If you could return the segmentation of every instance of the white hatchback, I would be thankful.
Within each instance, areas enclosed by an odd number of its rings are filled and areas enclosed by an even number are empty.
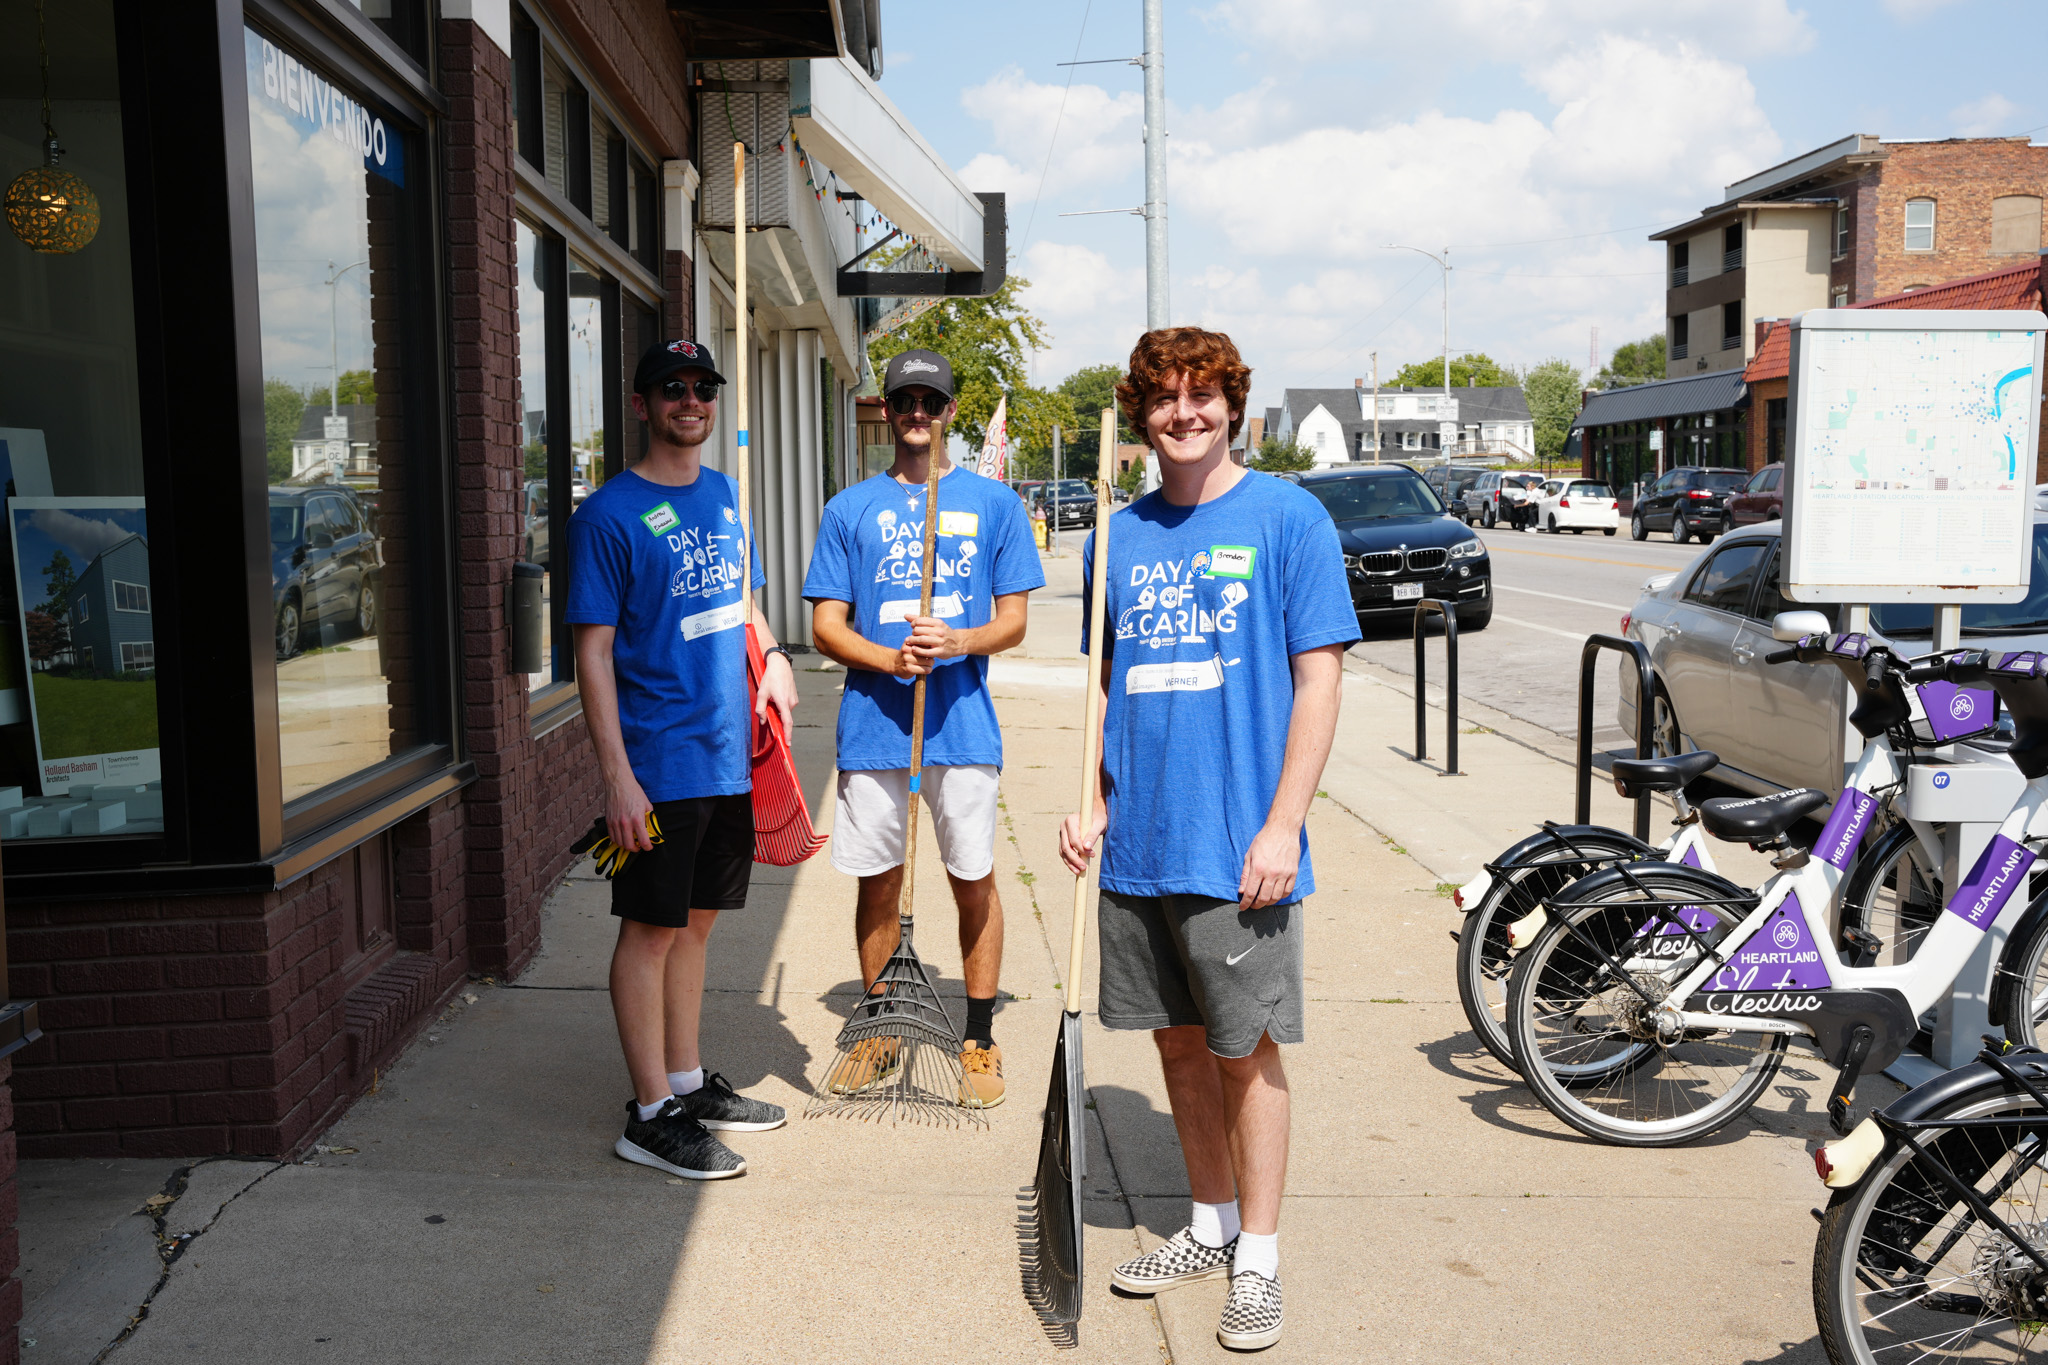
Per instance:
[[[1598,529],[1608,536],[1616,534],[1619,522],[1617,503],[1611,488],[1603,482],[1580,478],[1566,478],[1547,481],[1537,495],[1536,524],[1539,530],[1555,534],[1568,530],[1575,534]]]

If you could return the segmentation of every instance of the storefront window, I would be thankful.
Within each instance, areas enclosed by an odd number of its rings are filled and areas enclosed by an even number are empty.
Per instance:
[[[573,255],[569,257],[568,362],[570,381],[570,422],[572,453],[572,503],[577,503],[604,479],[606,446],[605,415],[606,402],[603,375],[607,337],[603,319],[603,278],[595,269]]]
[[[524,447],[524,477],[521,504],[521,558],[549,570],[543,577],[543,623],[542,670],[528,675],[530,690],[558,679],[554,642],[555,599],[552,549],[563,537],[557,535],[551,493],[552,449],[549,396],[551,329],[549,318],[552,275],[562,257],[560,242],[543,237],[522,220],[516,222],[519,322],[517,393]]]
[[[430,293],[418,268],[416,138],[391,115],[366,105],[322,67],[249,28],[245,40],[266,429],[270,471],[270,557],[283,797],[288,803],[385,761],[417,745],[407,555],[413,498],[405,410],[408,377],[401,314]]]
[[[0,530],[0,836],[12,840],[162,832],[164,828],[148,507],[145,503],[121,105],[113,6],[105,0],[49,5],[41,38],[32,5],[0,10],[0,181],[40,168],[42,192],[60,195],[61,211],[15,217],[0,235],[0,477],[7,502]],[[48,165],[41,68],[47,49],[49,121],[62,152]]]

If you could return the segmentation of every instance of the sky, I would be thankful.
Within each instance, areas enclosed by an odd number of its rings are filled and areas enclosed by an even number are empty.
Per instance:
[[[1362,377],[1440,353],[1443,337],[1442,271],[1429,259],[1386,243],[1450,250],[1450,348],[1524,366],[1559,356],[1585,369],[1595,327],[1600,353],[1663,329],[1662,249],[1645,238],[1721,200],[1723,185],[1855,132],[1900,139],[2033,133],[2047,143],[2048,91],[2037,79],[2048,14],[2040,0],[1873,0],[1802,5],[1770,0],[1166,0],[1171,318],[1229,331],[1254,369],[1253,410],[1278,402],[1283,387],[1340,387]],[[1084,364],[1123,361],[1145,320],[1143,220],[1120,214],[1061,218],[1074,211],[1128,208],[1143,202],[1142,70],[1119,64],[1061,67],[1062,61],[1134,57],[1142,47],[1140,0],[1051,0],[930,6],[883,0],[884,90],[972,189],[1008,192],[1012,272],[1031,280],[1023,299],[1053,334],[1034,362],[1034,381],[1050,385]]]

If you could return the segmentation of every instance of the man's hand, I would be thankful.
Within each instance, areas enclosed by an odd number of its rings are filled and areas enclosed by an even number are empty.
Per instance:
[[[904,644],[904,651],[929,667],[941,661],[957,657],[966,652],[961,635],[955,632],[940,619],[921,616],[911,619],[911,633]]]
[[[1077,875],[1085,874],[1098,842],[1107,825],[1106,806],[1099,800],[1094,813],[1085,830],[1078,815],[1070,814],[1063,819],[1059,835],[1059,854],[1066,866]]]
[[[790,727],[793,708],[799,703],[789,658],[779,652],[767,655],[754,709],[756,722],[765,722],[769,705],[773,704],[780,715],[785,728]]]
[[[629,772],[619,777],[607,779],[605,815],[608,833],[613,843],[630,852],[650,851],[654,845],[647,828],[651,805],[637,779]]]
[[[1255,909],[1289,900],[1293,893],[1299,869],[1300,847],[1300,829],[1282,829],[1268,823],[1255,837],[1245,859],[1240,886],[1240,909]]]
[[[931,665],[923,660],[913,651],[910,641],[907,639],[893,656],[889,671],[892,677],[907,680],[913,680],[932,671]]]

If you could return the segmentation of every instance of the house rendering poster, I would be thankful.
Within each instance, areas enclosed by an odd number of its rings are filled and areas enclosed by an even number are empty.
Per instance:
[[[21,649],[20,604],[12,595],[12,578],[0,580],[0,726],[17,724],[28,716],[26,659]],[[41,430],[0,427],[0,497],[30,496],[47,498],[51,493],[45,439]],[[0,554],[11,560],[11,551],[5,541],[7,528],[0,524]]]

